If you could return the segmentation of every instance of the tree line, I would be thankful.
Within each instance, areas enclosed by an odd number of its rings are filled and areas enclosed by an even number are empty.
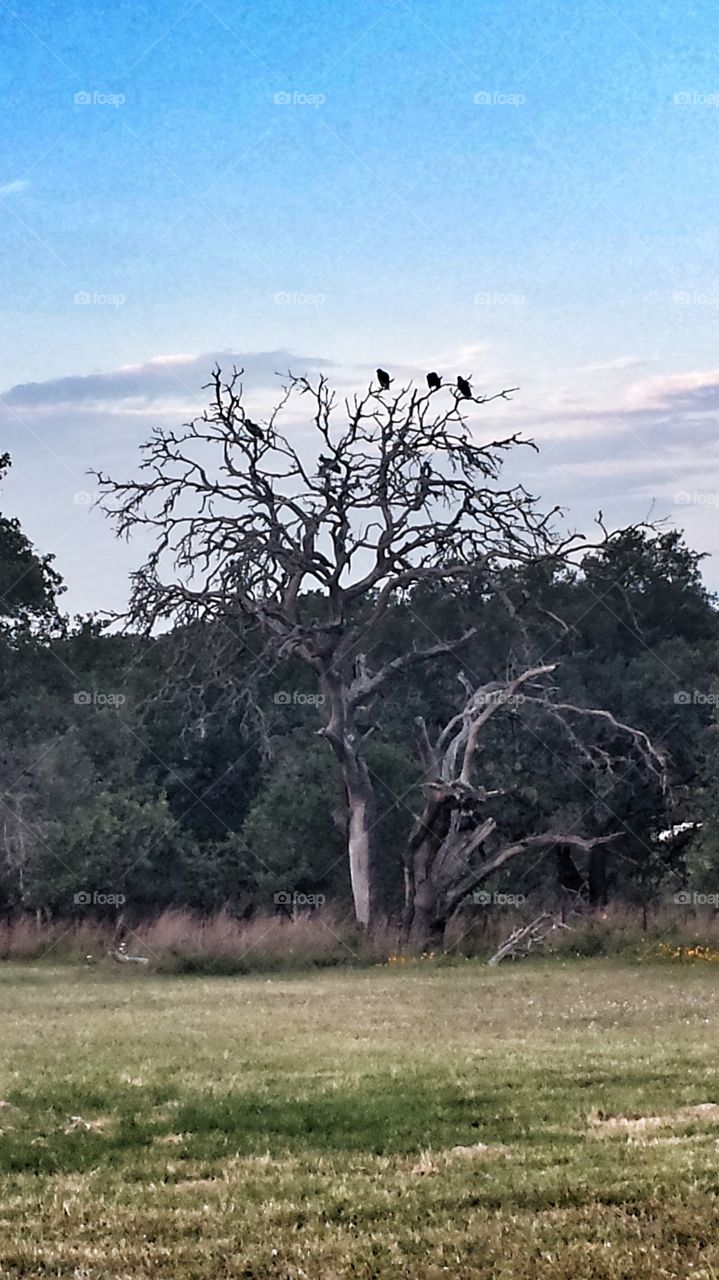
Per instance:
[[[171,906],[241,915],[304,909],[328,900],[366,925],[390,916],[416,941],[435,941],[487,891],[599,906],[617,898],[646,905],[688,881],[710,885],[714,866],[717,613],[701,575],[701,560],[676,531],[641,524],[610,532],[599,514],[594,535],[580,538],[505,473],[527,442],[483,429],[488,400],[447,386],[370,388],[340,404],[325,379],[288,378],[278,405],[260,423],[245,414],[241,371],[213,372],[207,412],[181,429],[154,431],[135,479],[98,477],[105,508],[121,534],[151,533],[150,555],[133,577],[128,615],[112,623],[63,616],[61,581],[50,557],[38,555],[16,520],[0,521],[1,840],[0,905],[6,913],[37,911],[61,918],[122,910],[138,919]]]

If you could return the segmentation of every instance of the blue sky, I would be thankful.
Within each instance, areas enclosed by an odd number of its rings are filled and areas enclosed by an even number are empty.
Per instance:
[[[174,421],[201,404],[200,386],[217,352],[240,355],[254,372],[251,391],[260,407],[274,397],[274,368],[329,368],[341,389],[362,384],[378,362],[409,375],[434,366],[471,373],[488,390],[517,382],[522,393],[496,420],[524,427],[543,447],[527,478],[532,488],[585,524],[598,505],[616,522],[645,516],[649,506],[685,526],[694,545],[717,551],[719,356],[715,347],[719,301],[716,158],[719,140],[719,11],[711,3],[558,3],[377,0],[310,4],[289,0],[244,7],[228,0],[91,5],[86,1],[18,0],[14,9],[0,4],[2,135],[0,146],[0,257],[3,279],[0,421],[15,462],[4,500],[41,548],[55,550],[75,609],[113,607],[124,597],[124,573],[140,554],[115,544],[101,517],[83,502],[89,465],[129,473],[139,444],[155,421]]]

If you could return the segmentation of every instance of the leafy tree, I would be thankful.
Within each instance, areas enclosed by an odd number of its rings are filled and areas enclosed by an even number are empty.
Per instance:
[[[52,566],[53,557],[49,555],[42,557],[36,553],[17,519],[0,515],[0,623],[5,626],[11,623],[27,624],[34,620],[45,620],[56,617],[56,598],[63,589],[61,579]],[[10,456],[6,453],[0,455],[0,482],[10,467]]]
[[[106,792],[96,796],[93,802],[77,809],[63,821],[56,820],[44,826],[34,891],[36,902],[63,916],[82,915],[90,911],[97,915],[113,917],[124,904],[135,914],[144,915],[172,904],[175,884],[182,879],[183,861],[191,852],[190,844],[178,831],[165,800],[153,798],[143,799],[120,792]]]

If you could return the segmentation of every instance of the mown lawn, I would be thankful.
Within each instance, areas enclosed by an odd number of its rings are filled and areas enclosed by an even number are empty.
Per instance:
[[[719,1065],[719,973],[710,965],[626,965],[605,961],[557,961],[491,970],[473,961],[451,969],[425,964],[289,978],[176,979],[144,973],[3,965],[0,969],[0,1117],[0,1275],[106,1280],[261,1278],[437,1280],[441,1277],[617,1278],[719,1278],[719,1104]]]

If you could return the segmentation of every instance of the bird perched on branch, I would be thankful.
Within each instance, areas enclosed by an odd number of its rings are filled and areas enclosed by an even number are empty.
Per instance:
[[[389,374],[382,368],[377,368],[376,372],[378,381],[381,390],[388,391],[390,388],[391,379]]]
[[[432,371],[426,374],[426,380],[430,390],[436,390],[441,388],[441,377],[436,372]]]
[[[339,464],[335,459],[320,455],[319,459],[320,467],[320,471],[324,473],[331,472],[336,474],[340,473],[341,469]]]
[[[263,431],[255,422],[248,418],[244,418],[244,423],[250,434],[257,440],[264,440],[265,436]]]
[[[467,398],[472,398],[472,391],[470,381],[460,375],[457,379],[457,387],[462,397]]]

